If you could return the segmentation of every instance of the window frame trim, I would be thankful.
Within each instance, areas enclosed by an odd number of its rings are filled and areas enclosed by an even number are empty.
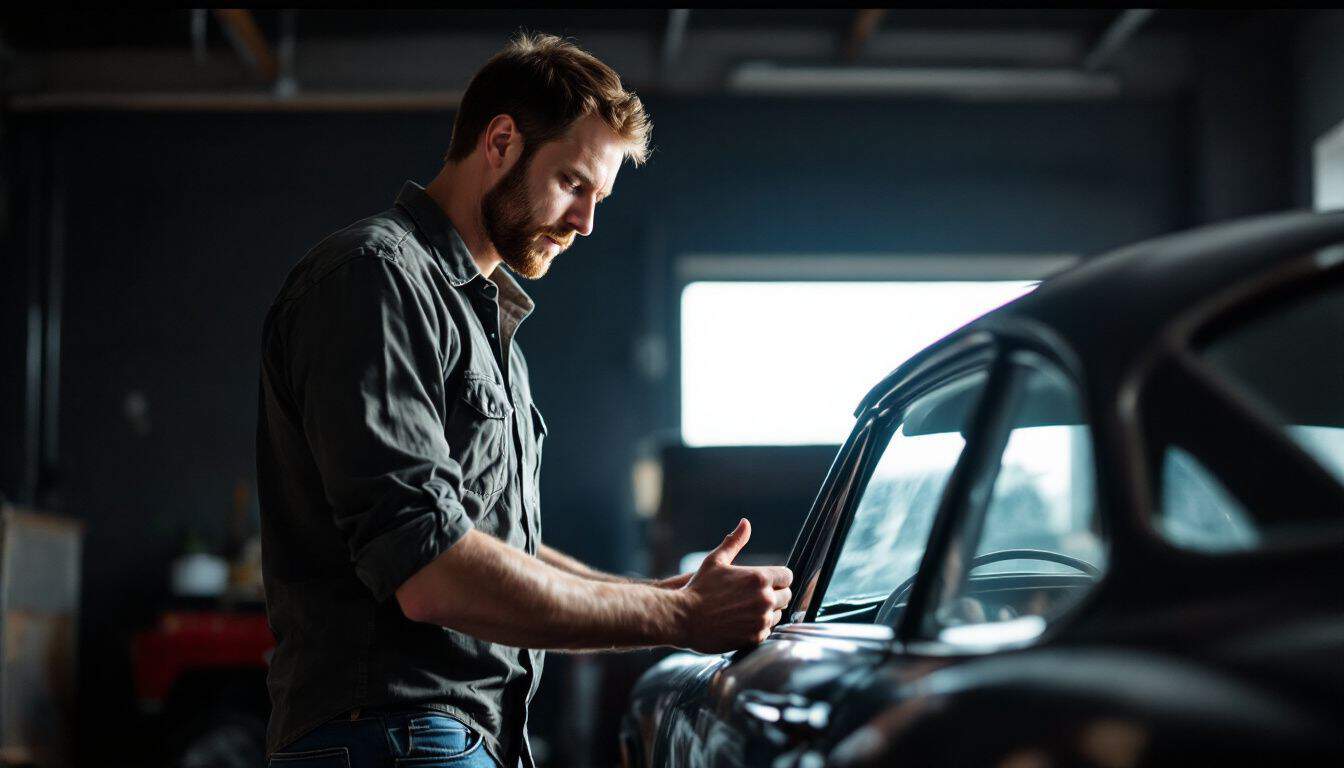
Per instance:
[[[1020,381],[1011,360],[1013,348],[1002,348],[991,367],[985,391],[968,426],[968,439],[943,494],[920,568],[916,575],[906,607],[897,623],[896,634],[904,642],[923,641],[925,617],[937,602],[935,592],[944,586],[953,546],[959,551],[966,549],[967,523],[973,518],[983,519],[997,474],[997,459],[1001,457],[1011,428],[1007,417]]]
[[[1168,447],[1178,446],[1196,458],[1249,512],[1263,506],[1263,493],[1249,486],[1241,472],[1225,473],[1220,466],[1248,463],[1239,455],[1210,461],[1209,439],[1182,439],[1192,418],[1185,407],[1194,402],[1210,414],[1220,414],[1251,430],[1290,477],[1307,482],[1314,497],[1344,504],[1344,484],[1288,434],[1267,403],[1234,376],[1218,370],[1201,358],[1199,349],[1218,338],[1299,300],[1344,288],[1344,246],[1335,245],[1314,250],[1287,261],[1271,273],[1253,276],[1191,309],[1174,322],[1164,337],[1160,355],[1147,369],[1140,390],[1143,394],[1137,422],[1146,478],[1140,527],[1160,546],[1185,556],[1223,560],[1335,548],[1344,540],[1344,520],[1337,526],[1317,525],[1305,536],[1286,535],[1249,549],[1206,551],[1183,546],[1167,538],[1156,523],[1162,514],[1162,463]],[[1181,425],[1164,424],[1153,418],[1156,410],[1176,413]]]

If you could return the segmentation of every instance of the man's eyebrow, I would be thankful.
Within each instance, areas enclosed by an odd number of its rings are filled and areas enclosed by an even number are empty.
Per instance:
[[[583,171],[576,167],[567,167],[564,173],[575,178],[582,184],[591,188],[594,184],[591,178],[586,175]]]
[[[596,184],[584,172],[575,167],[570,167],[564,172],[577,179],[582,185],[590,188],[594,188]],[[608,197],[608,193],[598,190],[597,200],[600,201]]]

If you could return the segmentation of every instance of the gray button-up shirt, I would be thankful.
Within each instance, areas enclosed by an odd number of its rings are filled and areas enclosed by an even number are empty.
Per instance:
[[[277,641],[267,680],[273,707],[268,733],[268,754],[353,708],[383,705],[423,706],[459,718],[482,735],[488,752],[504,765],[532,764],[525,733],[527,707],[540,679],[543,653],[488,643],[460,632],[406,619],[393,594],[401,584],[474,527],[534,555],[541,541],[538,485],[544,422],[531,397],[526,362],[513,336],[534,305],[505,269],[485,279],[441,208],[417,185],[407,182],[393,208],[327,236],[294,267],[266,317],[263,334],[257,453],[265,593],[269,623]]]

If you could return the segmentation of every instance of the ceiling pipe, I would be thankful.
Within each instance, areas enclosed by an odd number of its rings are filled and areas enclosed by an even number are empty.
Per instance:
[[[689,19],[690,9],[669,9],[667,25],[665,31],[662,49],[662,75],[664,82],[671,76],[684,44]]]
[[[207,57],[207,38],[208,16],[207,9],[199,8],[191,10],[190,19],[190,32],[193,60],[198,65],[204,64]]]
[[[870,66],[825,67],[819,66],[776,65],[769,62],[747,62],[730,73],[727,84],[728,90],[740,93],[816,95],[907,96],[948,97],[975,100],[1007,100],[1065,98],[1107,98],[1120,94],[1120,80],[1114,75],[1059,68],[874,67]]]
[[[1098,39],[1096,43],[1083,60],[1082,69],[1088,72],[1095,72],[1106,66],[1123,48],[1132,37],[1156,12],[1152,9],[1127,9],[1118,15]]]
[[[280,21],[281,31],[278,46],[278,72],[274,87],[275,95],[281,98],[293,98],[298,92],[298,83],[295,74],[296,38],[296,12],[292,8],[280,11]]]

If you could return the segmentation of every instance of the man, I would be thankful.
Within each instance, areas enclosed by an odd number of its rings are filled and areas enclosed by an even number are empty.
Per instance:
[[[540,543],[538,480],[544,423],[531,398],[526,362],[513,336],[534,305],[501,264],[524,278],[540,278],[578,236],[592,233],[596,204],[611,193],[622,159],[644,160],[651,125],[640,102],[609,67],[573,45],[551,36],[519,38],[485,65],[463,95],[444,167],[427,188],[405,184],[394,208],[328,236],[295,266],[266,318],[257,441],[267,611],[277,643],[267,679],[273,706],[266,747],[273,766],[391,766],[394,759],[422,765],[451,758],[458,766],[532,765],[526,737],[527,707],[541,675],[542,649],[586,650],[671,645],[717,653],[763,640],[790,598],[788,569],[732,566],[751,529],[744,519],[696,572],[659,582],[638,582],[600,573]]]

